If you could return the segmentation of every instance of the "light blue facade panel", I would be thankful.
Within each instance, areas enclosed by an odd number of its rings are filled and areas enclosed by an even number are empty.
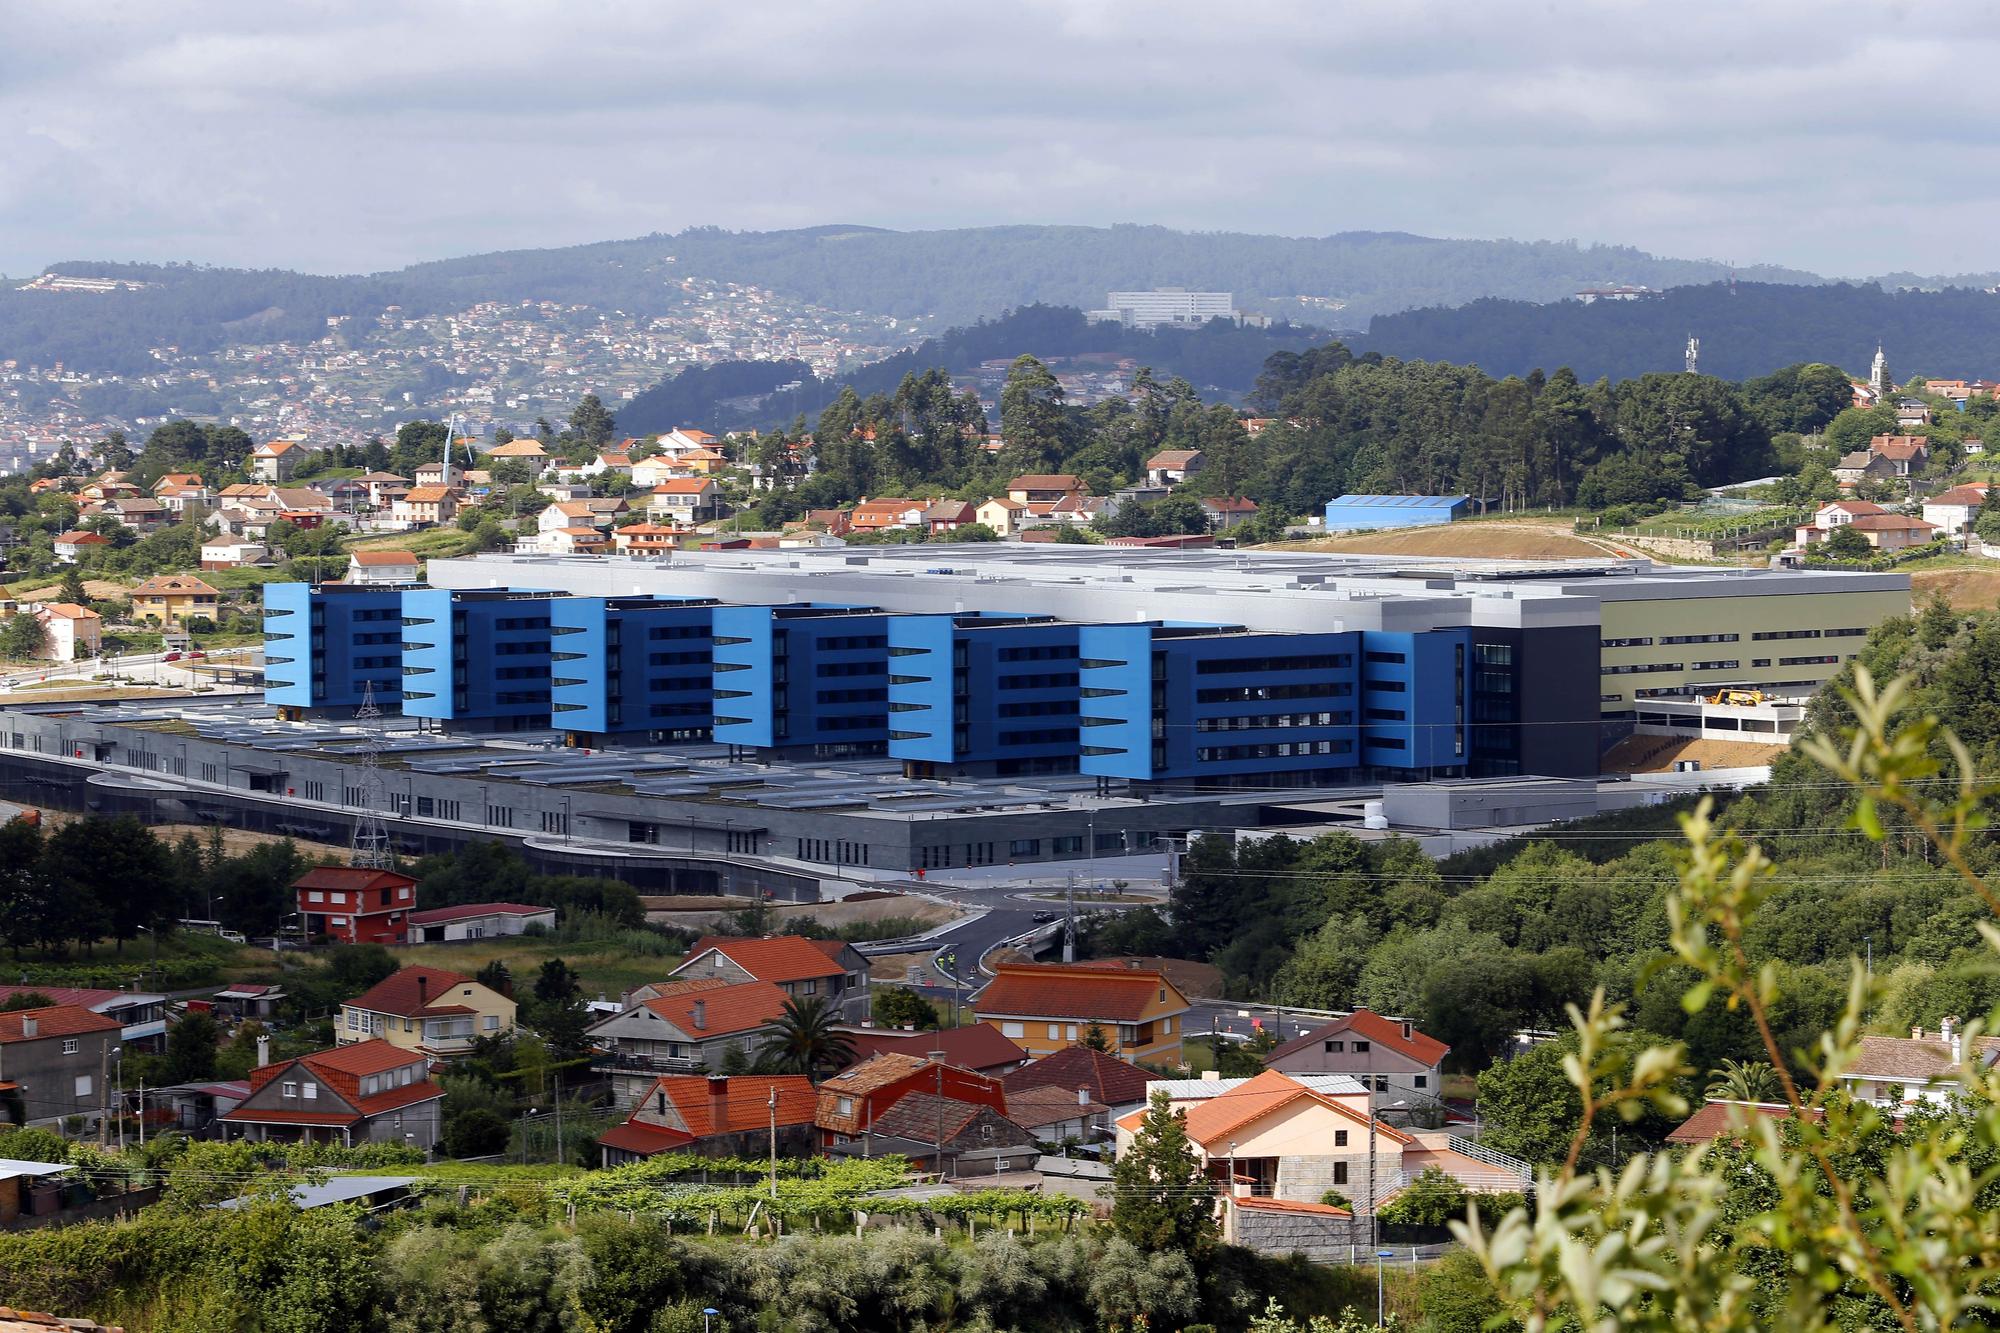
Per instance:
[[[376,705],[392,712],[402,700],[401,592],[398,588],[338,584],[318,587],[304,583],[272,583],[265,587],[266,701],[274,705],[307,708],[359,707],[370,684]]]

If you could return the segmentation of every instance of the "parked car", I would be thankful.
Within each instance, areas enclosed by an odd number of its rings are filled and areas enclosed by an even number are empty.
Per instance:
[[[182,660],[184,655],[182,651],[178,650],[174,650],[166,653],[162,658],[163,662],[171,663]]]

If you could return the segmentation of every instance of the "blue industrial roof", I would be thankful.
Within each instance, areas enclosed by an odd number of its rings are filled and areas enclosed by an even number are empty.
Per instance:
[[[1380,495],[1350,494],[1337,497],[1327,502],[1328,506],[1383,508],[1426,508],[1449,507],[1469,501],[1468,495],[1438,496],[1414,495]]]

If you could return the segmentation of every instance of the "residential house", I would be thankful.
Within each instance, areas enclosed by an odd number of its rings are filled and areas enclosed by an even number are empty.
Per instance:
[[[1007,496],[1024,504],[1040,502],[1052,503],[1071,493],[1080,493],[1085,489],[1081,477],[1073,474],[1025,474],[1014,478],[1007,483]]]
[[[268,482],[281,484],[292,479],[306,451],[297,441],[277,440],[260,445],[249,455],[248,462],[251,475]]]
[[[542,534],[580,528],[608,530],[619,515],[629,511],[629,506],[621,498],[604,498],[557,502],[546,507],[537,517],[537,529]]]
[[[850,516],[851,530],[859,533],[884,531],[896,529],[915,529],[923,526],[924,514],[930,504],[926,501],[895,498],[880,498],[871,500],[864,497],[852,510]]]
[[[715,474],[728,466],[728,457],[716,449],[698,446],[679,451],[674,458],[679,467],[689,473],[706,476]]]
[[[947,1100],[981,1106],[1003,1115],[1007,1105],[1001,1081],[942,1062],[895,1051],[874,1056],[830,1077],[819,1085],[815,1120],[822,1145],[828,1147],[882,1134],[877,1123],[904,1098],[917,1093]]]
[[[1017,1168],[1027,1169],[1040,1154],[1036,1134],[992,1106],[916,1089],[904,1094],[877,1116],[868,1134],[909,1157],[918,1169],[936,1171],[945,1176],[984,1175]]]
[[[0,1013],[0,1091],[19,1091],[31,1123],[47,1123],[67,1116],[96,1113],[108,1106],[109,1092],[99,1081],[107,1063],[108,1052],[121,1044],[123,1024],[117,1019],[79,1004],[59,1004]]]
[[[313,527],[331,518],[336,507],[332,498],[313,487],[292,487],[272,486],[266,497],[278,505],[284,517],[298,526]]]
[[[53,540],[54,553],[59,563],[75,564],[89,551],[105,548],[111,544],[110,539],[96,532],[81,530],[73,530],[59,535]]]
[[[415,909],[415,880],[395,871],[357,866],[319,866],[310,870],[293,882],[297,910],[303,914],[306,934],[345,943],[400,944],[406,942],[409,914]]]
[[[672,455],[656,454],[632,461],[630,474],[635,491],[648,492],[666,481],[689,476],[688,470],[681,467]]]
[[[976,508],[969,501],[945,499],[936,501],[922,512],[921,521],[926,531],[934,536],[950,532],[977,522]]]
[[[62,1189],[63,1179],[76,1171],[74,1164],[29,1161],[20,1159],[0,1159],[0,1230],[12,1230],[23,1215],[45,1218],[60,1214],[68,1198],[91,1198],[88,1192],[80,1195]],[[0,1333],[124,1333],[123,1328],[111,1328],[85,1320],[62,1319],[0,1305]]]
[[[199,487],[204,485],[201,476],[195,473],[166,473],[157,478],[151,489],[152,494],[157,498],[164,492],[180,487],[191,486]]]
[[[1907,478],[1921,472],[1928,463],[1928,442],[1926,437],[1904,435],[1872,436],[1869,446],[1870,455],[1886,460],[1891,466],[1893,475],[1899,478]]]
[[[400,584],[417,582],[419,577],[419,559],[414,553],[402,550],[363,549],[351,551],[346,581],[351,584]]]
[[[760,1158],[775,1150],[791,1158],[811,1155],[814,1148],[816,1095],[810,1079],[802,1075],[684,1074],[659,1077],[634,1101],[629,1119],[599,1137],[603,1166],[610,1167],[668,1152],[683,1152],[715,1157]]]
[[[1937,529],[1925,521],[1904,515],[1891,513],[1857,518],[1850,525],[1867,539],[1871,547],[1879,551],[1890,552],[1929,544],[1937,535]]]
[[[673,977],[712,977],[734,982],[757,980],[778,986],[790,999],[819,999],[847,1022],[864,1022],[870,1018],[869,963],[865,957],[841,941],[809,940],[796,936],[756,937],[704,937],[695,941]]]
[[[807,511],[802,521],[803,526],[822,528],[827,535],[838,537],[844,536],[852,530],[849,511],[838,509],[818,509]]]
[[[660,438],[660,443],[665,450],[678,454],[699,450],[713,451],[719,442],[715,436],[703,430],[689,427],[679,427]]]
[[[1167,498],[1172,492],[1166,487],[1137,485],[1119,489],[1104,500],[1104,511],[1107,516],[1114,516],[1128,506],[1148,504]]]
[[[485,454],[490,468],[501,463],[518,464],[526,470],[530,480],[537,479],[552,461],[542,444],[534,440],[515,440],[496,446]]]
[[[431,967],[411,966],[402,968],[357,997],[343,1002],[335,1026],[335,1041],[342,1045],[380,1039],[399,1049],[421,1054],[434,1063],[467,1054],[476,1039],[504,1036],[515,1029],[516,1001],[465,975]]]
[[[1155,454],[1145,462],[1148,484],[1158,487],[1168,487],[1176,485],[1201,471],[1205,460],[1201,450],[1167,450]]]
[[[419,485],[392,503],[392,514],[394,518],[411,524],[428,526],[448,523],[454,520],[459,508],[459,497],[454,489],[440,485]]]
[[[554,908],[503,902],[488,902],[422,910],[410,914],[408,935],[411,943],[454,942],[521,935],[533,928],[553,930],[556,916]]]
[[[1023,1066],[1027,1060],[1026,1052],[990,1025],[975,1023],[960,1027],[921,1031],[909,1031],[889,1028],[844,1026],[840,1029],[852,1045],[855,1064],[887,1051],[925,1057],[936,1055],[946,1063],[992,1077],[1001,1077]]]
[[[420,1052],[371,1039],[252,1069],[249,1096],[219,1118],[223,1124],[256,1141],[354,1143],[385,1142],[432,1150],[439,1140],[444,1090],[428,1077],[427,1061]]]
[[[1179,1064],[1188,1000],[1162,972],[1152,969],[1064,964],[1001,963],[994,978],[974,999],[973,1006],[980,1021],[992,1024],[1034,1056],[1051,1054],[1084,1040],[1093,1026],[1102,1032],[1111,1052],[1129,1060]]]
[[[689,534],[689,529],[647,522],[640,522],[613,529],[612,538],[614,549],[620,553],[644,556],[666,556],[677,550],[681,539]]]
[[[280,986],[260,983],[235,983],[214,994],[210,999],[214,1009],[225,1016],[239,1021],[251,1019],[266,1021],[274,1019],[287,996]],[[191,1006],[199,1002],[190,1001]]]
[[[1983,439],[1979,438],[1968,437],[1961,440],[1961,452],[1968,459],[1980,456],[1984,453]]]
[[[1110,1108],[1092,1098],[1087,1091],[1074,1093],[1051,1085],[1020,1091],[1008,1091],[1008,1118],[1038,1142],[1057,1144],[1069,1141],[1085,1144],[1094,1144],[1109,1131]]]
[[[1895,414],[1898,425],[1906,429],[1931,424],[1933,418],[1930,406],[1920,399],[1900,399],[1895,406]]]
[[[1226,531],[1254,517],[1258,511],[1257,503],[1245,497],[1205,497],[1199,502],[1210,523],[1211,528],[1218,531]]]
[[[132,614],[135,621],[150,621],[169,628],[183,627],[191,619],[215,619],[221,599],[219,591],[192,575],[157,575],[149,578],[134,588],[131,596]]]
[[[1947,536],[1962,537],[1968,532],[1985,503],[1988,490],[1987,483],[1971,483],[1950,488],[1925,499],[1922,506],[1922,518]]]
[[[600,554],[614,550],[613,540],[595,527],[565,527],[537,534],[536,549],[550,554]]]
[[[88,607],[68,602],[48,602],[24,609],[24,613],[34,614],[42,622],[47,638],[47,657],[54,662],[69,662],[97,657],[101,651],[102,617]]]
[[[1265,1056],[1265,1067],[1289,1074],[1346,1075],[1381,1095],[1377,1108],[1400,1101],[1408,1103],[1411,1111],[1442,1109],[1442,1065],[1451,1048],[1416,1029],[1409,1020],[1388,1018],[1364,1009],[1324,1024],[1275,1048]]]
[[[976,521],[990,528],[1003,539],[1016,537],[1031,516],[1026,502],[1004,497],[996,497],[980,504],[976,509]]]
[[[689,525],[717,517],[719,489],[714,481],[700,477],[669,478],[654,486],[649,494],[649,511],[652,515]]]
[[[207,507],[213,504],[215,495],[197,474],[164,474],[155,483],[152,489],[153,498],[163,505],[168,511],[177,516],[186,514],[190,509]]]
[[[449,461],[420,464],[415,470],[414,483],[416,487],[437,486],[453,486],[466,480],[465,471]]]
[[[591,1068],[610,1080],[614,1102],[621,1107],[631,1106],[661,1074],[723,1071],[729,1064],[748,1061],[780,1021],[787,997],[777,986],[765,981],[732,981],[717,977],[699,977],[654,984],[640,989],[622,1011],[588,1028],[595,1051]]]
[[[1913,1026],[1910,1037],[1862,1036],[1858,1057],[1840,1074],[1842,1086],[1854,1099],[1889,1108],[1954,1101],[1964,1092],[1959,1075],[1969,1068],[1987,1069],[2000,1059],[2000,1036],[1984,1036],[1968,1044],[1960,1018],[1945,1017],[1935,1031]]]
[[[222,570],[272,563],[273,556],[263,539],[223,534],[204,540],[200,554],[200,568],[205,571]]]
[[[1079,493],[1073,493],[1053,502],[1029,504],[1030,513],[1041,523],[1054,525],[1067,524],[1079,526],[1087,525],[1102,512],[1106,502],[1103,498],[1085,496]]]
[[[1719,1138],[1733,1135],[1734,1130],[1754,1116],[1777,1119],[1790,1117],[1793,1113],[1789,1104],[1747,1102],[1728,1099],[1710,1099],[1666,1136],[1666,1143],[1679,1147],[1695,1147],[1710,1143]],[[1820,1112],[1813,1110],[1809,1112],[1816,1120]]]
[[[406,493],[410,485],[410,479],[386,472],[367,472],[353,479],[366,488],[367,503],[378,509],[390,503],[396,495]]]
[[[1002,1079],[1011,1104],[1017,1096],[1054,1089],[1078,1104],[1086,1100],[1107,1107],[1113,1119],[1145,1104],[1150,1074],[1130,1062],[1080,1044],[1069,1046],[1013,1070]]]

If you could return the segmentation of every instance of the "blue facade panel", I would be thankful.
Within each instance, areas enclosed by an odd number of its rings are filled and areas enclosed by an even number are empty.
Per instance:
[[[1362,635],[1361,715],[1364,762],[1373,767],[1399,769],[1451,768],[1465,765],[1471,681],[1469,666],[1472,636],[1470,628],[1432,630],[1419,633],[1368,632]]]
[[[1468,496],[1344,495],[1327,501],[1324,513],[1324,528],[1331,532],[1435,525],[1454,521],[1465,516],[1470,504]]]
[[[833,755],[884,753],[888,737],[888,614],[875,609],[805,605],[713,608],[715,741],[747,747]]]
[[[568,731],[603,735],[642,734],[666,740],[699,741],[708,739],[712,726],[712,599],[567,597],[551,602],[552,721]]]
[[[265,701],[273,705],[300,708],[359,707],[370,683],[376,705],[392,712],[403,698],[401,591],[399,587],[335,584],[317,586],[294,582],[267,584],[264,590],[264,631],[266,642]]]
[[[1074,771],[1078,753],[1078,662],[1080,625],[1041,617],[988,614],[902,615],[889,619],[890,699],[889,754],[906,762],[977,768],[995,773]]]
[[[550,617],[555,595],[538,592],[434,589],[409,589],[401,595],[404,624],[404,713],[443,722],[484,722],[523,727],[549,724],[551,713],[551,668]]]

